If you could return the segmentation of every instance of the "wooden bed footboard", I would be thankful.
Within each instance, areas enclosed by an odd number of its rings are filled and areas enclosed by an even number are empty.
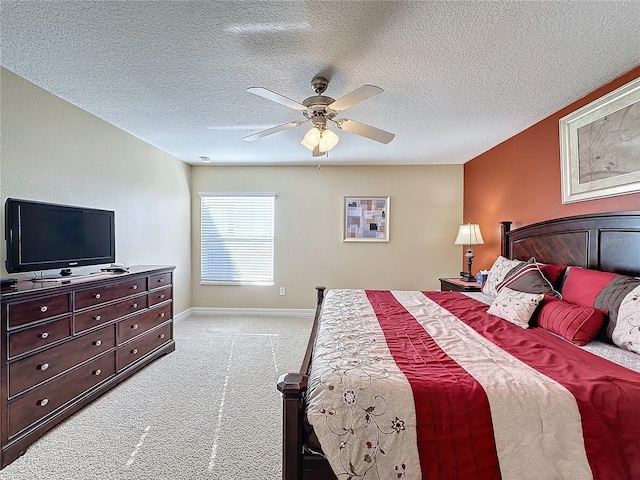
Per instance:
[[[283,435],[282,480],[298,480],[303,478],[303,470],[305,471],[304,480],[327,480],[335,477],[329,468],[325,458],[318,455],[304,455],[303,447],[304,396],[306,392],[313,348],[326,287],[317,285],[317,302],[313,325],[301,368],[298,373],[289,373],[281,375],[276,386],[283,396]]]

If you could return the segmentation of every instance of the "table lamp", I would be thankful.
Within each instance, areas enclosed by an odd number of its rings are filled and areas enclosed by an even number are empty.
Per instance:
[[[454,245],[468,245],[468,248],[465,254],[467,260],[468,270],[467,272],[460,272],[460,279],[469,282],[475,282],[476,280],[472,273],[472,264],[474,256],[472,248],[472,245],[484,244],[480,229],[478,224],[473,224],[469,223],[460,225]]]

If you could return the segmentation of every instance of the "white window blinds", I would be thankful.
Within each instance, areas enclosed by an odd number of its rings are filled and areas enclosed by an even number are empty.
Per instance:
[[[274,207],[275,193],[247,194],[231,194],[201,193],[201,284],[273,285],[274,241]]]

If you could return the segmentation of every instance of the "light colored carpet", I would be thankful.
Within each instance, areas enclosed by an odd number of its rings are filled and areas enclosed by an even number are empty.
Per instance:
[[[311,328],[312,318],[280,318],[225,316],[192,316],[175,323],[176,351],[159,359],[52,430],[31,446],[25,454],[0,472],[1,480],[63,480],[115,479],[119,480],[276,479],[281,478],[281,397],[276,388],[277,378],[282,373],[299,369]]]

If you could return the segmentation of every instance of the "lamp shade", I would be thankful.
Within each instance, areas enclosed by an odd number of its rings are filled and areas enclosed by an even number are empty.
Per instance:
[[[320,140],[318,146],[320,152],[324,152],[328,151],[334,147],[339,141],[339,137],[331,130],[326,129],[322,131]]]
[[[321,132],[317,127],[313,127],[306,133],[301,142],[301,144],[310,150],[313,151],[316,146],[318,146],[321,139]]]
[[[485,244],[481,234],[480,229],[478,224],[473,224],[469,223],[460,225],[454,245],[474,245]]]

